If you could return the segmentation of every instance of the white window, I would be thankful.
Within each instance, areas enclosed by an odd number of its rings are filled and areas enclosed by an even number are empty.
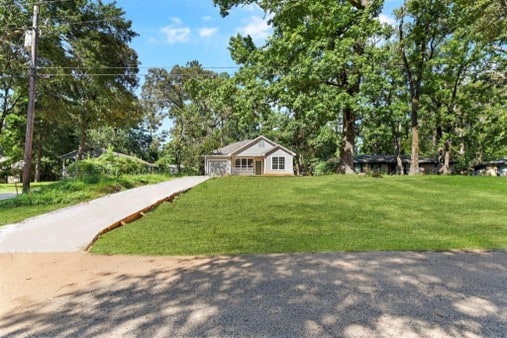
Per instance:
[[[243,158],[241,159],[239,158],[235,160],[235,168],[238,169],[253,169],[253,159],[249,159]]]
[[[273,157],[272,160],[272,170],[285,170],[285,157]]]

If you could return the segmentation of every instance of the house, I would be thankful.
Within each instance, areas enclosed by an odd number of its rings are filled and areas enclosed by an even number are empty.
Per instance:
[[[393,155],[359,155],[354,157],[354,169],[356,173],[374,172],[379,172],[389,174],[395,174],[397,169],[397,157]],[[419,166],[421,173],[432,174],[437,174],[441,165],[437,159],[419,157]],[[410,156],[401,155],[400,157],[403,167],[403,171],[405,174],[409,172],[410,166]],[[453,166],[454,162],[451,162],[451,167]]]
[[[507,159],[498,159],[500,160],[489,161],[480,163],[474,166],[474,175],[495,176],[507,176]]]
[[[296,154],[281,145],[274,142],[263,136],[260,136],[252,140],[246,140],[234,143],[215,150],[209,155],[204,155],[205,169],[205,174],[211,176],[238,175],[294,175],[293,166],[293,159]]]
[[[62,177],[68,177],[67,166],[71,163],[73,163],[77,161],[78,150],[74,150],[74,151],[64,154],[58,157],[62,160]],[[146,172],[152,172],[158,168],[157,164],[150,163],[136,157],[116,152],[110,152],[115,156],[119,157],[126,158],[139,163],[145,168]],[[94,147],[88,149],[81,154],[83,159],[97,158],[104,154],[108,153],[108,150],[102,148]]]

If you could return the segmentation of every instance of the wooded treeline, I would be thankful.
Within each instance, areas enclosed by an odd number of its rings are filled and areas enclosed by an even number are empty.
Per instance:
[[[136,34],[119,6],[88,0],[43,3],[41,14],[45,21],[40,43],[34,148],[35,175],[50,179],[58,176],[58,155],[74,150],[97,146],[135,155],[146,160],[198,171],[202,165],[202,155],[229,143],[263,134],[291,148],[297,154],[295,167],[298,174],[312,174],[318,164],[333,158],[339,159],[338,173],[353,173],[353,155],[364,153],[371,154],[411,155],[410,173],[418,174],[418,156],[445,158],[442,174],[451,173],[451,160],[459,170],[467,171],[475,163],[507,156],[507,4],[505,0],[406,0],[395,13],[396,21],[388,24],[378,19],[384,4],[379,0],[213,0],[225,17],[235,6],[256,3],[270,19],[273,34],[261,45],[256,45],[251,37],[238,35],[231,38],[229,50],[239,68],[234,74],[218,73],[194,61],[168,69],[152,68],[145,77],[138,97],[135,93],[139,81],[137,54],[128,45]],[[27,98],[27,53],[23,47],[22,29],[30,22],[30,0],[1,0],[0,5],[0,110],[0,154],[15,160],[22,159]],[[170,130],[160,130],[165,117],[172,121]]]

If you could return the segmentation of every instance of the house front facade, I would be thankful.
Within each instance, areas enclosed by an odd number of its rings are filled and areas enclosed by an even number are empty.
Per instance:
[[[246,140],[234,143],[224,147],[215,150],[209,155],[204,156],[205,164],[205,174],[211,176],[238,175],[282,175],[280,176],[294,175],[293,166],[293,160],[295,153],[263,136],[260,136],[252,140]]]

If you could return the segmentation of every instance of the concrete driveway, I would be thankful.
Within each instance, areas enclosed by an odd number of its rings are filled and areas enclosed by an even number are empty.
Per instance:
[[[207,180],[207,176],[195,176],[191,177],[184,177],[153,185],[149,185],[121,192],[36,217],[28,219],[23,222],[0,227],[0,253],[27,252],[75,252],[85,250],[98,234],[108,228],[117,226],[120,222],[135,219],[141,211],[148,209],[164,200],[189,189]]]

